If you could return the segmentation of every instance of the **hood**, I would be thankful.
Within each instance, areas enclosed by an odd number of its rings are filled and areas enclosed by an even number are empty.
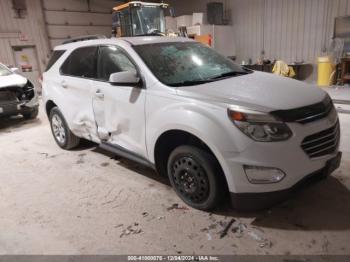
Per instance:
[[[16,74],[10,74],[12,75],[4,76],[0,76],[0,88],[2,88],[12,86],[23,86],[27,83],[27,79],[24,77],[20,75]]]
[[[326,96],[326,92],[319,88],[293,79],[277,76],[271,73],[256,72],[242,76],[233,77],[223,80],[195,86],[188,86],[176,88],[178,95],[203,100],[209,100],[214,102],[235,105],[245,106],[253,109],[267,112],[275,110],[280,110],[293,109],[317,103],[323,100]]]

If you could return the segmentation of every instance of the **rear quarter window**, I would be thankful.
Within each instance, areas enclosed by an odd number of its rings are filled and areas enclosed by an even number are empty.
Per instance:
[[[50,58],[46,67],[45,72],[49,70],[56,62],[65,52],[65,50],[54,50]]]

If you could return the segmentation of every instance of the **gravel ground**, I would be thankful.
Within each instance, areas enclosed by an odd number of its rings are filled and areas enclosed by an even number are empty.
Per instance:
[[[42,111],[38,119],[33,121],[25,121],[18,117],[8,120],[0,119],[0,254],[211,254],[350,254],[350,115],[341,115],[343,130],[342,148],[344,157],[341,167],[329,178],[302,191],[285,203],[268,210],[252,213],[240,213],[233,210],[228,205],[212,213],[203,212],[191,209],[182,203],[171,189],[167,180],[157,176],[153,171],[101,151],[95,145],[86,143],[76,150],[70,152],[59,149],[52,138],[46,117]],[[232,225],[225,236],[222,232],[229,222]]]

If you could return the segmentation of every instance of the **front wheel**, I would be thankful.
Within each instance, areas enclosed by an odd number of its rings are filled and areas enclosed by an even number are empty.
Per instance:
[[[215,158],[209,153],[203,150],[193,146],[180,146],[171,153],[168,162],[168,175],[171,183],[176,193],[185,203],[194,208],[202,210],[210,210],[218,206],[224,194],[226,188],[224,182],[223,175],[219,166]]]
[[[52,133],[57,144],[62,148],[67,150],[72,149],[78,145],[80,141],[80,138],[74,135],[69,128],[67,124],[65,119],[60,111],[57,107],[54,107],[50,112],[49,118],[51,127]]]

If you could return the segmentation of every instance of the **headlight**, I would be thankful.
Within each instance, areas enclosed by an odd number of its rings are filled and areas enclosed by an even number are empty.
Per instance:
[[[247,110],[241,111],[228,108],[228,115],[231,121],[245,134],[249,137],[256,141],[261,142],[270,142],[281,141],[289,139],[292,135],[292,133],[288,126],[271,115],[255,111]]]
[[[26,84],[23,88],[24,93],[22,95],[22,99],[26,99],[30,100],[35,96],[35,92],[33,84],[28,80]]]

